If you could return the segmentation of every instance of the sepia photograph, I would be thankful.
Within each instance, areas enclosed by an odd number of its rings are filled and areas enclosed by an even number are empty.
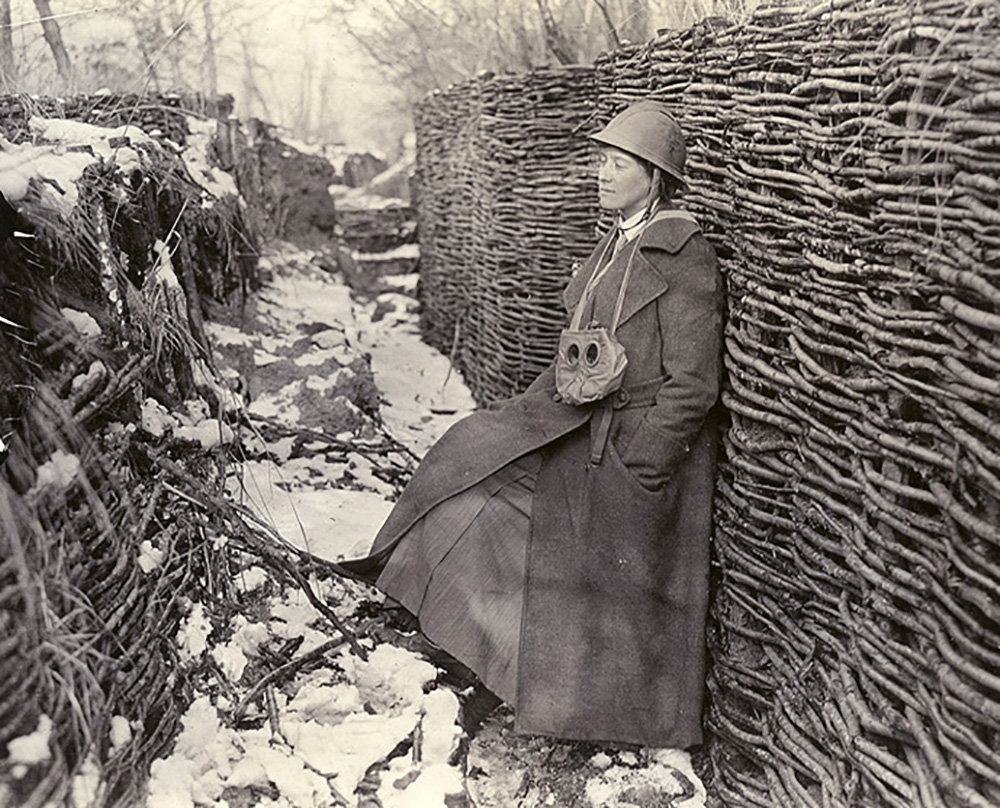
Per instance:
[[[0,808],[998,808],[1000,804],[1000,2],[988,0],[0,0]]]

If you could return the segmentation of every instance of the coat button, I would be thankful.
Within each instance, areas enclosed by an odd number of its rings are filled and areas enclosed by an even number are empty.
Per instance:
[[[563,400],[563,396],[559,393],[557,392],[552,395],[552,400],[557,403],[561,403]]]
[[[630,398],[627,390],[622,388],[617,391],[616,395],[616,399],[618,403],[622,405],[627,404]]]

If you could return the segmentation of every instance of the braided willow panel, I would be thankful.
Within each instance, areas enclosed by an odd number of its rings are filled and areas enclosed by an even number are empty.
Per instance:
[[[486,403],[525,388],[551,360],[563,321],[561,294],[575,261],[586,257],[594,242],[596,203],[588,145],[583,133],[594,113],[593,69],[586,67],[534,71],[525,75],[484,77],[431,96],[416,110],[418,230],[421,247],[421,301],[426,339],[445,353],[455,353],[455,360],[477,400]]]
[[[1000,7],[994,0],[845,1],[798,9],[765,10],[738,27],[713,20],[605,55],[595,65],[598,113],[587,132],[633,100],[652,96],[670,103],[688,136],[691,190],[684,200],[717,248],[729,288],[724,403],[730,418],[717,485],[709,724],[716,801],[728,806],[895,806],[996,806],[1000,802],[1000,258]],[[471,163],[446,150],[453,164],[435,163],[464,221],[452,220],[449,247],[477,257],[459,264],[462,289],[485,281],[491,242],[476,184],[462,183],[454,169],[502,178],[477,140],[479,100],[469,88],[434,100],[423,112],[423,136],[451,110],[447,144],[464,125]],[[563,314],[547,297],[512,320],[536,316],[558,328]],[[451,320],[439,320],[439,345],[452,338]],[[522,203],[512,184],[503,198],[515,210]],[[515,341],[519,334],[502,332],[475,340]],[[443,222],[424,210],[424,233]],[[508,327],[481,320],[468,329]]]
[[[596,67],[603,117],[640,96],[671,102],[689,138],[692,193],[686,199],[719,249],[730,287],[724,404],[732,417],[718,482],[716,548],[719,569],[713,613],[710,727],[718,798],[731,806],[983,806],[1000,804],[1000,368],[1000,7],[996,3],[941,1],[917,3],[828,3],[807,12],[767,10],[742,27],[708,23],[606,56]]]
[[[143,168],[123,179],[108,165],[91,167],[78,184],[79,202],[67,220],[30,195],[19,202],[18,228],[33,232],[33,238],[13,239],[0,246],[0,414],[11,457],[0,467],[0,805],[35,807],[73,804],[74,777],[92,764],[100,774],[94,805],[127,808],[143,804],[149,762],[170,749],[190,695],[192,668],[181,668],[175,640],[187,597],[224,596],[226,550],[212,544],[205,507],[189,496],[178,496],[149,461],[155,438],[121,424],[140,422],[139,405],[150,394],[176,402],[198,397],[190,362],[198,344],[189,318],[153,292],[157,241],[175,238],[174,266],[192,291],[213,295],[215,305],[256,283],[254,236],[244,217],[247,208],[227,198],[208,207],[172,149],[146,144]],[[134,114],[147,125],[186,134],[186,120],[167,97],[146,97],[109,106],[109,96],[61,100],[0,97],[0,133],[12,141],[28,137],[27,117],[39,111],[120,126]],[[38,730],[44,717],[51,720],[48,754],[23,765],[12,765],[7,744]],[[191,474],[205,479],[206,490],[217,484],[218,459],[177,445],[170,450],[176,463],[191,453]],[[102,325],[103,337],[80,338],[59,312],[63,306],[84,310]],[[144,570],[140,545],[145,539],[164,553],[160,564]],[[114,719],[127,719],[131,735],[117,746],[109,742]],[[99,359],[107,374],[95,384],[73,382]],[[114,270],[114,298],[103,284],[105,265]],[[53,478],[50,462],[62,456],[62,471]]]

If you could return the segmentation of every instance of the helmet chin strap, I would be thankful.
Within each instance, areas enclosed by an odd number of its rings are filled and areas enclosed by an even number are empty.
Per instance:
[[[659,189],[661,185],[662,177],[662,171],[658,167],[654,167],[652,172],[649,190],[647,193],[643,209],[643,215],[637,223],[627,228],[630,231],[649,221],[659,206]],[[620,228],[624,215],[620,210],[618,222]]]
[[[652,172],[650,188],[646,198],[645,211],[643,218],[644,221],[652,217],[659,203],[659,192],[662,182],[662,172],[660,168],[654,166]]]

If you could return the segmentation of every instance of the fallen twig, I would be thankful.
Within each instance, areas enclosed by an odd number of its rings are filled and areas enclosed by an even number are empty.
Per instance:
[[[329,445],[345,451],[363,454],[371,453],[385,455],[395,452],[405,455],[414,460],[419,460],[413,451],[386,434],[381,443],[356,443],[340,439],[319,431],[298,427],[294,428],[283,425],[269,418],[251,413],[249,416],[250,420],[264,424],[276,434],[283,437],[296,436],[327,443]]]
[[[260,521],[247,511],[224,499],[204,490],[204,484],[173,461],[158,454],[148,447],[141,447],[151,461],[185,484],[196,493],[189,491],[183,494],[206,510],[213,511],[231,527],[236,529],[249,547],[266,561],[294,578],[314,607],[324,615],[345,638],[354,652],[362,659],[367,659],[367,653],[359,643],[355,635],[325,602],[318,597],[297,567],[286,557],[279,554],[259,537],[247,523],[248,516],[260,525]],[[326,567],[334,571],[343,569],[333,562],[323,562]],[[275,535],[287,550],[291,547],[272,530],[270,535]],[[344,569],[341,573],[346,577],[357,578]],[[313,561],[317,559],[309,554]]]
[[[312,661],[318,659],[328,652],[344,645],[345,639],[337,639],[329,641],[273,670],[261,678],[254,686],[238,703],[233,713],[233,721],[239,721],[247,708],[268,687],[283,677],[295,671]]]

